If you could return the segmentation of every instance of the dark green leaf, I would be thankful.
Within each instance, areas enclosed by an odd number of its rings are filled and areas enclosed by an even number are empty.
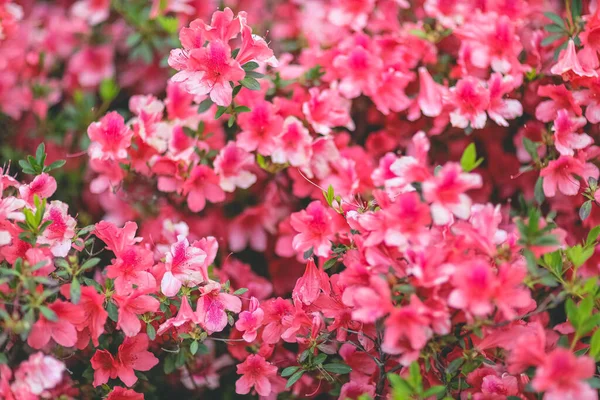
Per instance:
[[[190,346],[190,351],[192,355],[195,355],[197,353],[199,345],[199,342],[197,341],[193,341]]]
[[[254,78],[247,76],[242,80],[241,79],[240,84],[246,88],[250,90],[260,90],[261,87],[259,82]]]
[[[288,379],[288,380],[286,384],[286,388],[289,388],[299,380],[303,375],[305,371],[304,370],[300,370],[296,372]]]
[[[337,363],[329,363],[331,364],[327,364],[323,365],[323,368],[327,371],[332,373],[341,374],[346,374],[351,372],[352,370],[353,369],[349,366],[345,364]]]
[[[241,288],[237,290],[232,294],[237,295],[242,295],[246,293],[250,289],[245,288]]]
[[[288,367],[282,370],[281,375],[282,377],[286,377],[290,376],[296,372],[300,367],[298,366],[290,366],[292,367]]]
[[[218,119],[226,112],[227,108],[227,107],[222,106],[218,106],[218,107],[217,111],[215,115],[215,119]]]
[[[243,65],[242,68],[246,71],[251,71],[257,69],[259,66],[259,64],[253,61],[250,61]]]
[[[558,15],[552,12],[544,12],[544,16],[549,19],[555,24],[560,26],[565,27],[565,25],[563,19]]]
[[[81,288],[80,283],[78,279],[74,279],[71,283],[70,290],[71,302],[74,304],[78,304],[80,300],[81,296]]]
[[[107,305],[107,310],[109,317],[112,321],[117,322],[118,320],[118,310],[115,304],[111,301],[109,301]]]
[[[42,305],[41,307],[40,305],[40,311],[43,316],[48,320],[54,322],[58,321],[58,317],[55,312],[46,306]]]
[[[203,113],[209,109],[213,104],[213,101],[212,101],[209,96],[208,98],[202,101],[199,105],[198,109],[198,113]]]
[[[588,218],[591,212],[592,208],[592,202],[593,201],[589,200],[585,202],[584,202],[582,206],[580,207],[579,212],[579,216],[582,221]]]
[[[545,198],[545,195],[543,189],[543,177],[539,176],[537,180],[535,185],[534,194],[535,199],[538,205],[540,205],[544,202]]]

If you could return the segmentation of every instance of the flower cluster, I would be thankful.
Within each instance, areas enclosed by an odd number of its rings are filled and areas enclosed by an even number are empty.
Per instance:
[[[543,1],[333,0],[281,1],[111,0],[80,0],[54,3],[0,0],[0,121],[10,128],[0,136],[0,157],[7,158],[0,173],[0,398],[14,399],[158,399],[176,395],[219,397],[378,399],[598,399],[600,350],[600,149],[599,145],[600,94],[600,10],[594,1],[570,0],[561,5]]]

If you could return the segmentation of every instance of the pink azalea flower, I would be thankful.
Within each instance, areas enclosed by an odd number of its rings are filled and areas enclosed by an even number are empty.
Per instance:
[[[441,114],[443,106],[442,99],[443,101],[443,87],[435,82],[425,67],[420,67],[418,71],[419,75],[419,83],[420,85],[419,94],[417,98],[417,102],[423,115],[430,117],[436,117]]]
[[[41,174],[36,176],[30,184],[20,186],[19,189],[20,198],[25,201],[32,207],[34,204],[34,195],[37,195],[41,199],[46,199],[52,196],[55,192],[57,188],[56,180],[51,176],[46,173]]]
[[[557,188],[562,193],[568,196],[573,196],[578,193],[580,186],[580,182],[576,176],[580,176],[586,179],[588,174],[585,173],[585,164],[578,159],[570,156],[561,155],[557,160],[550,161],[547,167],[543,168],[540,173],[543,178],[543,188],[544,192],[547,197],[555,197]]]
[[[200,288],[201,296],[198,300],[196,313],[199,321],[209,333],[216,332],[221,332],[227,324],[228,320],[226,311],[230,311],[234,313],[240,313],[242,305],[241,300],[237,297],[227,293],[221,292],[221,284],[211,281]]]
[[[338,400],[356,399],[360,399],[365,397],[374,398],[376,397],[376,387],[371,382],[369,378],[365,376],[354,376],[350,382],[343,384],[340,390],[340,394]]]
[[[283,164],[288,163],[292,166],[299,167],[307,165],[310,160],[312,153],[312,138],[308,130],[302,125],[301,121],[294,117],[290,116],[285,119],[280,135],[276,137],[276,146],[271,154],[271,158],[274,163]]]
[[[330,240],[335,237],[336,232],[332,217],[329,212],[330,209],[325,207],[320,201],[312,201],[305,210],[292,214],[290,222],[292,226],[298,233],[293,239],[293,246],[296,251],[302,253],[308,250],[312,247],[315,255],[321,257],[326,257],[330,254],[331,248],[331,244]]]
[[[188,323],[198,324],[199,322],[197,316],[192,309],[189,303],[187,296],[183,296],[180,308],[176,316],[177,317],[170,318],[159,326],[157,332],[158,336],[163,334],[173,327],[177,328],[184,325]]]
[[[133,370],[142,371],[148,371],[158,364],[159,360],[148,350],[149,342],[148,336],[144,333],[131,337],[126,337],[122,344],[118,348],[118,353],[117,375],[125,385],[132,386],[138,380]]]
[[[222,189],[227,192],[233,192],[236,187],[246,189],[253,185],[256,181],[256,175],[248,170],[254,165],[254,156],[236,145],[235,142],[229,142],[220,152],[214,160],[214,167],[215,171],[220,178],[220,184]]]
[[[141,241],[143,238],[135,236],[138,227],[135,222],[126,222],[123,228],[119,228],[113,223],[105,221],[101,221],[95,225],[94,234],[106,244],[106,248],[113,252],[118,257],[125,249]]]
[[[560,400],[567,399],[594,400],[598,399],[598,393],[585,382],[586,379],[590,378],[594,375],[595,369],[594,361],[589,357],[585,356],[577,357],[570,351],[559,347],[552,351],[547,357],[545,361],[536,371],[535,377],[532,381],[532,387],[537,391],[545,391],[544,400]]]
[[[450,224],[452,215],[462,219],[466,219],[470,216],[471,200],[464,192],[482,186],[482,179],[478,174],[470,173],[464,173],[460,165],[456,163],[447,163],[442,168],[435,176],[425,181],[422,186],[425,200],[431,204],[431,212],[435,224],[440,225]]]
[[[121,252],[118,257],[112,260],[112,264],[106,268],[108,278],[115,279],[115,288],[117,293],[123,295],[130,293],[135,286],[140,289],[146,289],[153,290],[156,286],[156,281],[154,277],[148,270],[154,265],[153,252],[140,246],[130,246]]]
[[[410,83],[413,78],[413,74],[398,71],[391,68],[381,74],[381,80],[371,96],[378,110],[387,115],[391,112],[400,112],[409,108],[411,101],[405,94],[405,88]]]
[[[105,79],[109,79],[115,75],[114,59],[114,49],[109,45],[92,47],[90,46],[84,47],[71,57],[70,61],[67,67],[67,72],[68,76],[73,76],[76,82],[86,88],[96,88]]]
[[[550,70],[552,74],[558,75],[562,75],[565,80],[569,80],[574,77],[598,77],[596,71],[583,67],[580,62],[577,55],[574,41],[570,38],[566,49],[562,51],[556,64]]]
[[[47,305],[47,307],[57,316],[55,321],[48,319],[43,315],[40,315],[38,320],[33,326],[26,342],[34,349],[42,349],[52,339],[58,344],[65,347],[73,347],[77,341],[77,331],[75,326],[81,325],[85,318],[84,312],[82,308],[71,303],[66,302],[59,300]]]
[[[582,115],[582,109],[574,97],[573,93],[562,84],[560,85],[543,85],[539,86],[537,93],[539,96],[548,97],[551,99],[540,102],[536,108],[535,115],[537,120],[546,123],[556,119],[559,109],[565,109],[573,113],[578,116]]]
[[[584,133],[578,135],[577,131],[587,124],[585,117],[573,117],[564,109],[558,111],[557,117],[554,121],[554,125],[552,129],[554,132],[554,144],[556,148],[561,155],[571,156],[574,155],[574,150],[578,150],[587,147],[593,143],[593,139],[588,135]]]
[[[372,94],[376,87],[376,77],[382,73],[382,61],[370,50],[359,45],[352,47],[347,54],[341,54],[336,57],[333,62],[333,66],[337,69],[338,74],[342,77],[339,87],[340,92],[348,99],[357,98],[361,93]]]
[[[249,355],[243,363],[237,365],[237,373],[243,376],[236,381],[236,393],[241,394],[248,394],[253,387],[260,396],[267,396],[271,394],[272,390],[270,379],[277,375],[277,367],[268,362],[261,355]]]
[[[245,20],[245,13],[240,13],[235,19],[233,12],[228,6],[222,11],[217,11],[213,13],[211,20],[211,25],[207,25],[201,20],[196,20],[191,23],[199,25],[205,34],[207,40],[211,41],[218,40],[226,42],[236,37],[240,32],[242,25]],[[202,46],[203,42],[198,44]]]
[[[482,259],[478,259],[469,262],[457,267],[455,274],[453,276],[452,282],[455,288],[450,294],[448,298],[448,305],[455,308],[462,309],[476,316],[484,316],[490,314],[493,310],[493,306],[492,302],[499,284],[495,274],[488,262]]]
[[[241,12],[239,15],[242,23],[241,33],[242,39],[242,45],[236,59],[241,65],[243,65],[250,61],[265,62],[274,67],[278,67],[278,62],[273,53],[273,50],[269,48],[267,42],[261,37],[252,33],[252,30],[246,23],[245,13]]]
[[[197,165],[192,170],[189,176],[184,183],[182,187],[183,195],[187,196],[188,207],[194,212],[200,212],[206,207],[206,199],[213,203],[221,202],[225,200],[225,194],[219,184],[219,178],[210,167],[203,165]]]
[[[238,320],[235,325],[236,329],[242,332],[244,332],[242,337],[247,342],[252,343],[256,338],[258,329],[262,326],[262,322],[264,317],[264,311],[259,306],[259,301],[255,297],[251,297],[249,307],[247,311],[242,311],[239,315]]]
[[[20,210],[26,206],[26,202],[11,196],[6,198],[0,199],[0,246],[2,246],[10,244],[12,240],[12,225],[9,225],[9,220],[16,221],[25,221],[25,216]]]
[[[313,259],[311,257],[307,263],[305,272],[297,281],[293,291],[293,296],[306,305],[310,305],[317,299],[321,292],[329,293],[329,277],[323,270],[317,267]]]
[[[402,362],[403,364],[410,363],[409,359],[413,358],[412,353],[418,353],[422,349],[433,334],[433,330],[430,326],[429,309],[420,301],[416,295],[412,295],[409,305],[393,310],[391,315],[386,319],[385,326],[385,334],[382,346],[385,351],[392,354],[407,353],[404,357],[409,357]]]
[[[180,72],[172,77],[172,81],[182,83],[187,91],[195,95],[210,95],[211,100],[216,104],[222,106],[228,106],[232,100],[232,88],[229,82],[237,82],[245,77],[245,73],[238,62],[231,57],[231,50],[228,44],[222,41],[217,40],[209,42],[207,47],[194,48],[188,51],[181,49],[172,50],[169,59],[169,65]]]
[[[331,133],[333,127],[344,127],[350,130],[354,130],[355,126],[350,116],[350,109],[351,105],[350,101],[340,96],[339,91],[332,87],[332,88],[321,91],[314,87],[309,89],[310,99],[302,105],[302,110],[308,121],[316,132],[326,136]]]
[[[113,379],[117,378],[117,368],[118,364],[115,360],[112,355],[109,351],[100,349],[96,351],[91,359],[91,365],[94,370],[94,375],[93,386],[96,387],[107,383],[109,379]]]
[[[464,129],[470,126],[475,129],[482,129],[485,125],[487,119],[486,110],[489,106],[490,96],[489,91],[478,79],[471,77],[467,77],[460,80],[455,87],[450,89],[450,102],[455,108],[450,114],[450,119],[452,126]]]
[[[117,386],[110,392],[106,398],[106,400],[144,400],[144,395],[136,392],[132,390]]]
[[[126,336],[132,337],[138,334],[141,329],[141,323],[138,316],[147,312],[156,312],[159,308],[160,304],[158,300],[150,296],[143,290],[136,289],[130,294],[123,296],[115,294],[113,298],[116,302],[119,308],[117,325],[117,329],[121,329]]]
[[[208,279],[208,274],[204,262],[207,256],[205,252],[199,248],[190,245],[187,239],[179,235],[177,243],[173,244],[170,251],[166,256],[165,267],[166,271],[162,278],[161,287],[162,293],[169,297],[175,296],[183,284],[188,287],[196,286]]]
[[[514,90],[517,85],[515,84],[514,79],[510,76],[503,77],[498,73],[493,73],[488,82],[488,86],[490,93],[490,100],[487,112],[490,118],[496,122],[499,126],[508,126],[507,118],[509,121],[522,115],[523,111],[523,107],[519,101],[514,99],[505,99],[506,95]]]
[[[251,112],[242,113],[238,118],[238,123],[242,131],[237,135],[236,140],[238,146],[247,151],[257,151],[263,155],[270,155],[276,149],[276,142],[275,138],[281,133],[283,124],[283,119],[278,115],[272,103],[265,101],[260,101],[252,105]]]
[[[98,293],[94,287],[85,286],[81,288],[81,297],[78,305],[83,311],[84,318],[82,319],[81,323],[76,326],[80,333],[84,333],[86,348],[89,343],[90,337],[93,343],[96,348],[99,344],[98,338],[104,333],[104,327],[108,314],[104,307],[105,295]],[[68,299],[70,299],[70,285],[62,285],[60,292]]]
[[[41,244],[45,244],[50,245],[52,254],[56,257],[66,257],[72,245],[71,239],[75,236],[75,231],[76,223],[75,219],[68,214],[68,205],[59,201],[52,201],[46,208],[43,221],[52,221],[44,231],[42,235],[38,237],[37,242]]]
[[[130,146],[133,133],[125,124],[122,116],[113,111],[109,113],[98,122],[92,123],[88,128],[88,135],[92,143],[88,151],[91,157],[96,158],[107,158],[122,159],[127,157],[127,150]]]
[[[71,11],[72,15],[78,18],[87,20],[89,24],[96,25],[108,19],[110,11],[110,0],[79,0],[73,4]]]
[[[378,277],[374,276],[369,279],[370,286],[358,286],[344,290],[342,300],[345,305],[353,308],[352,313],[352,319],[365,323],[373,323],[379,318],[387,314],[393,308],[390,299],[391,292],[389,288],[388,283]]]
[[[63,374],[66,369],[65,364],[51,356],[42,354],[40,351],[29,356],[29,359],[21,363],[15,374],[15,379],[27,387],[30,393],[37,396],[41,395],[46,391],[55,387],[63,380]]]

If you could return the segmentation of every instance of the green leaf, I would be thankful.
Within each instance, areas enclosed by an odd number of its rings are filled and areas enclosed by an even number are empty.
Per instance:
[[[64,160],[59,160],[55,161],[48,166],[43,169],[47,172],[63,167],[66,163],[66,161]]]
[[[237,290],[232,294],[237,295],[242,295],[246,293],[250,289],[246,288],[241,288]]]
[[[259,66],[259,64],[253,61],[251,61],[241,66],[246,71],[251,71],[257,69]]]
[[[87,260],[80,268],[81,271],[86,271],[94,267],[100,262],[100,258],[99,258],[95,257],[97,258],[92,258]]]
[[[240,81],[239,81],[241,85],[250,90],[260,90],[261,87],[259,82],[254,78],[247,76],[245,78]]]
[[[554,33],[558,33],[565,32],[565,29],[562,27],[557,25],[551,24],[544,26],[544,30],[545,30],[548,32]]]
[[[339,363],[329,363],[329,364],[322,365],[324,369],[329,372],[339,374],[347,374],[351,372],[352,368],[349,366],[345,364]]]
[[[595,389],[600,389],[600,378],[596,377],[592,377],[587,380],[587,382],[590,386],[591,387]]]
[[[591,229],[587,236],[586,242],[586,246],[593,246],[597,239],[600,234],[600,225],[597,226]]]
[[[582,221],[588,218],[591,212],[592,208],[592,202],[593,201],[589,200],[585,202],[584,202],[580,208],[579,211],[579,216]]]
[[[235,115],[231,115],[228,120],[227,125],[230,128],[234,125],[236,120],[236,116]]]
[[[192,355],[195,355],[197,353],[199,344],[198,341],[193,341],[190,346],[190,351]]]
[[[537,143],[532,141],[528,138],[524,136],[522,141],[525,149],[530,156],[534,161],[538,159],[539,157],[538,153],[537,152],[538,145]]]
[[[329,258],[323,265],[323,270],[327,270],[334,266],[338,263],[338,259],[336,258]]]
[[[453,360],[448,366],[446,370],[447,373],[453,375],[464,362],[465,361],[464,358],[460,357],[458,358]]]
[[[106,79],[101,82],[99,90],[100,96],[103,102],[111,102],[118,94],[120,89],[116,82],[112,79]]]
[[[580,0],[570,0],[572,1],[571,8],[571,14],[574,20],[575,19],[581,16],[582,10],[582,1]]]
[[[303,375],[305,371],[304,370],[300,370],[296,372],[288,379],[288,380],[286,384],[286,388],[289,388],[299,380]]]
[[[151,341],[154,341],[156,337],[156,331],[154,327],[151,323],[147,323],[146,326],[146,332],[148,336]]]
[[[313,365],[320,365],[326,360],[327,356],[328,355],[324,353],[320,353],[313,361]]]
[[[235,112],[238,113],[250,112],[252,110],[249,107],[245,106],[236,106],[234,109]]]
[[[163,29],[165,31],[168,33],[173,34],[177,32],[178,28],[178,19],[174,17],[160,16],[157,19],[158,22]]]
[[[55,312],[46,306],[42,305],[41,307],[40,305],[40,311],[43,316],[48,320],[54,322],[58,321],[58,317]]]
[[[135,32],[133,33],[127,37],[126,42],[127,47],[131,48],[138,44],[142,39],[142,35],[138,32]]]
[[[576,330],[579,326],[578,311],[572,299],[570,298],[569,297],[565,303],[565,309],[567,316],[568,321],[569,321]]]
[[[292,367],[288,367],[282,370],[281,375],[282,377],[286,377],[290,376],[296,372],[300,367],[298,366],[290,366]]]
[[[474,143],[470,143],[464,151],[461,157],[460,163],[462,167],[465,172],[469,172],[473,170],[479,166],[483,162],[483,158],[477,159],[476,147]]]
[[[446,389],[446,387],[442,385],[437,385],[439,386],[434,386],[425,391],[423,395],[424,398],[428,398],[432,396],[436,396],[445,393]]]
[[[585,263],[594,253],[594,247],[588,247],[584,248],[580,245],[577,245],[567,249],[566,252],[568,259],[573,263],[575,267],[579,267]]]
[[[210,97],[208,97],[200,103],[198,109],[198,113],[203,113],[207,111],[213,104],[213,102]]]
[[[537,204],[540,205],[544,202],[545,198],[545,195],[543,189],[543,177],[539,176],[537,180],[535,185],[534,192],[534,197],[535,199]]]
[[[564,33],[557,33],[559,34],[555,34],[545,37],[541,42],[541,46],[545,47],[550,45],[555,42],[566,37]]]
[[[80,283],[78,279],[74,279],[71,283],[70,290],[71,301],[73,304],[77,304],[80,302],[81,296],[81,288]]]
[[[552,12],[543,12],[544,16],[549,19],[555,24],[560,26],[565,27],[565,25],[563,19],[558,15]]]
[[[250,71],[246,72],[246,77],[252,77],[250,78],[260,79],[265,77],[265,75],[261,73],[254,71]]]
[[[36,151],[36,160],[38,165],[41,166],[42,166],[44,162],[46,157],[45,152],[45,145],[43,141],[37,148]]]
[[[118,320],[118,310],[115,304],[111,301],[109,301],[107,305],[107,310],[109,317],[112,321],[117,322]]]
[[[412,35],[420,38],[426,40],[428,40],[428,37],[426,32],[418,29],[411,29],[407,32]]]
[[[313,247],[310,248],[304,252],[303,256],[305,260],[307,260],[313,256]]]
[[[226,112],[227,108],[227,107],[222,106],[218,106],[218,107],[217,111],[215,115],[215,119],[218,119]]]
[[[600,360],[600,329],[597,329],[594,333],[591,339],[590,344],[590,356],[593,357],[596,361]]]

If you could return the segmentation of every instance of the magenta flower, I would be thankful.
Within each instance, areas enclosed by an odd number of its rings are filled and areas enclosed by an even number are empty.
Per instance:
[[[253,387],[260,396],[268,396],[272,390],[272,386],[269,379],[275,377],[277,374],[277,367],[269,363],[261,355],[249,355],[245,361],[237,366],[237,373],[243,376],[236,381],[236,393],[241,394],[248,394]]]

